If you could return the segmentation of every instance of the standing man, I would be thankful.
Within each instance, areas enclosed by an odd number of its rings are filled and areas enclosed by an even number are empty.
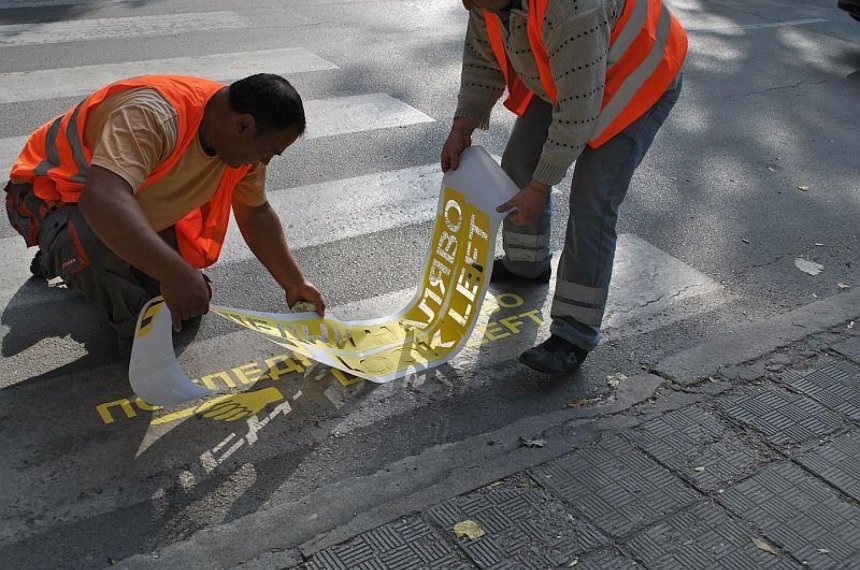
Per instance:
[[[306,278],[288,248],[280,219],[267,201],[264,188],[266,165],[302,135],[306,122],[301,98],[285,78],[270,74],[257,74],[228,85],[200,78],[176,76],[145,76],[116,82],[93,93],[69,111],[34,131],[14,165],[6,189],[6,206],[10,222],[30,246],[40,247],[30,267],[36,277],[61,277],[66,284],[106,310],[123,353],[129,353],[139,311],[150,298],[162,293],[178,330],[181,322],[207,313],[212,292],[209,283],[200,270],[217,261],[226,235],[231,208],[246,244],[285,291],[288,306],[302,300],[313,303],[321,315],[326,307],[318,290]]]
[[[441,169],[457,168],[462,150],[470,145],[475,128],[486,128],[492,108],[507,87],[506,107],[518,115],[502,159],[502,167],[522,190],[496,210],[510,213],[503,225],[504,256],[494,263],[492,280],[545,283],[550,280],[550,191],[575,161],[570,199],[570,212],[551,311],[551,338],[520,355],[520,362],[549,375],[575,372],[598,341],[615,254],[617,213],[634,173],[682,89],[680,72],[687,50],[687,37],[681,25],[660,0],[462,0],[470,15],[464,50],[461,84],[453,126],[441,152]]]

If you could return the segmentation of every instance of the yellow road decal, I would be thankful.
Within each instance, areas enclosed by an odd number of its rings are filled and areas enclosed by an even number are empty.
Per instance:
[[[202,375],[195,382],[216,390],[249,390],[261,385],[269,385],[265,388],[243,394],[254,394],[271,388],[281,394],[285,391],[274,384],[298,382],[310,363],[307,359],[291,353],[285,353],[257,362],[248,362]],[[501,341],[509,341],[526,330],[533,331],[543,323],[540,309],[528,309],[523,298],[516,293],[502,293],[494,295],[488,295],[481,311],[481,318],[465,348],[474,349]],[[136,397],[123,398],[97,405],[95,410],[103,425],[110,425],[121,419],[143,418],[155,425],[164,425],[199,414],[203,419],[218,420],[214,412],[208,415],[204,413],[221,404],[237,403],[249,409],[255,409],[243,403],[244,397],[237,400],[231,399],[239,394],[224,394],[216,397],[202,404],[164,413],[162,407],[151,405]],[[344,388],[363,382],[364,378],[350,374],[332,367],[327,372]],[[260,399],[269,401],[264,406],[274,403],[275,393],[271,391],[249,398],[258,404]],[[219,409],[223,412],[229,411],[225,406]]]
[[[152,324],[155,318],[164,307],[164,301],[162,300],[159,302],[153,303],[145,312],[140,315],[135,337],[140,338],[146,337],[152,330]]]
[[[446,186],[441,197],[439,210],[422,281],[411,303],[393,316],[372,320],[345,322],[332,318],[320,318],[311,312],[296,315],[264,313],[217,306],[212,307],[213,312],[237,324],[266,336],[273,342],[303,357],[319,361],[348,374],[377,382],[383,382],[444,363],[454,357],[465,344],[479,316],[479,310],[487,289],[487,270],[492,264],[496,232],[500,220],[473,204],[463,193]]]

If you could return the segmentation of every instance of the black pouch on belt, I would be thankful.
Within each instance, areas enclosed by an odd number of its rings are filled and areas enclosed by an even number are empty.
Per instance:
[[[6,195],[6,208],[9,221],[12,226],[25,240],[27,247],[37,246],[43,220],[47,212],[47,205],[33,193],[32,185],[28,183],[14,183],[10,181],[5,187]]]

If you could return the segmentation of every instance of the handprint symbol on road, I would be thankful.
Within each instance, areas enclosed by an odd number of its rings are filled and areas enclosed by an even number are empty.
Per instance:
[[[219,398],[213,401],[202,404],[197,411],[198,416],[217,421],[235,421],[258,413],[269,404],[283,400],[284,396],[277,388],[269,387],[261,390],[236,394],[225,398]]]

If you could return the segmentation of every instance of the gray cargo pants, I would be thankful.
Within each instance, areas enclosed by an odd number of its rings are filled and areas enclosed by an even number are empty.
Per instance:
[[[570,214],[556,280],[556,287],[551,312],[552,321],[551,332],[586,350],[592,350],[597,344],[612,272],[617,238],[616,225],[619,207],[625,196],[633,175],[680,94],[682,83],[680,75],[676,81],[647,113],[619,134],[597,149],[586,147],[575,163],[570,198]],[[539,160],[552,118],[552,105],[535,97],[524,114],[517,119],[502,159],[502,168],[521,189],[529,183]],[[549,202],[546,210],[532,223],[518,226],[506,218],[503,225],[504,265],[514,273],[529,277],[537,276],[549,267],[551,259],[549,247],[551,207]]]
[[[81,292],[90,301],[105,309],[109,320],[119,339],[126,340],[133,338],[138,313],[147,301],[161,292],[156,281],[130,265],[104,245],[84,219],[76,204],[64,204],[54,210],[34,194],[30,184],[14,184],[10,182],[6,188],[6,205],[10,223],[25,238],[28,246],[39,245],[40,252],[31,268],[36,275],[47,278],[60,277],[68,288]]]

